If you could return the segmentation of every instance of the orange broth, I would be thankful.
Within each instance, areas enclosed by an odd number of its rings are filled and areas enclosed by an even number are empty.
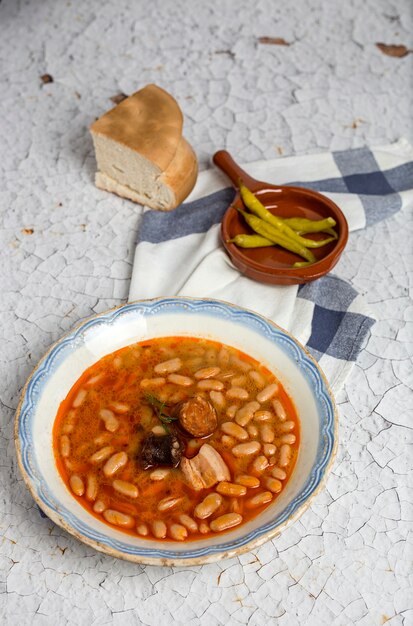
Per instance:
[[[121,531],[153,540],[171,540],[170,523],[180,524],[180,514],[187,514],[197,523],[198,530],[187,530],[184,540],[203,539],[216,534],[209,526],[211,521],[227,513],[235,512],[242,516],[242,525],[260,514],[280,494],[267,488],[276,474],[283,490],[291,475],[299,451],[300,427],[294,404],[279,381],[270,371],[249,356],[231,347],[205,339],[182,337],[169,337],[137,343],[106,356],[85,371],[60,405],[53,427],[53,447],[58,470],[67,487],[80,504],[101,521],[110,525],[103,511],[97,512],[96,508],[123,513],[122,524],[114,524]],[[154,428],[157,432],[162,423],[146,398],[148,391],[166,404],[166,409],[197,394],[211,401],[211,391],[199,389],[199,381],[194,378],[195,372],[212,365],[221,368],[215,378],[223,383],[224,408],[216,407],[218,427],[210,436],[197,439],[179,429],[174,421],[165,428],[177,434],[183,445],[183,454],[188,458],[193,458],[204,443],[209,443],[221,456],[231,473],[231,483],[236,483],[239,475],[249,475],[259,479],[259,486],[246,489],[246,494],[239,497],[222,496],[222,505],[207,519],[197,519],[193,510],[210,493],[215,492],[217,485],[196,492],[185,480],[179,467],[170,470],[166,479],[153,481],[151,474],[156,467],[144,470],[138,457],[142,442]],[[240,408],[255,398],[262,388],[277,382],[278,390],[269,400],[261,402],[260,411],[269,411],[273,417],[262,423],[254,416],[244,428],[248,433],[248,441],[258,441],[261,449],[255,454],[236,458],[231,449],[242,442],[224,434],[220,426],[234,420],[230,407]],[[107,477],[102,470],[106,461],[91,463],[91,456],[109,445],[112,449],[111,455],[125,451],[128,461],[113,476]],[[154,366],[174,358],[181,359],[182,365],[177,373],[193,379],[193,385],[184,387],[168,382],[168,377],[154,373]],[[226,399],[232,379],[245,381],[242,386],[248,394],[248,400]],[[111,433],[100,415],[102,408],[111,411],[118,425]],[[163,512],[158,511],[158,501],[170,497],[180,499],[177,506]],[[254,507],[249,506],[251,498],[263,492],[271,493],[271,501]],[[126,495],[113,488],[120,481],[133,486],[138,495]],[[167,530],[165,537],[155,537],[152,530],[155,520],[163,521]],[[263,424],[268,424],[275,434],[272,443],[261,441]],[[281,447],[290,447],[290,461],[280,469]],[[258,470],[253,467],[257,456],[268,460],[267,468]],[[257,372],[261,378],[259,386],[251,377],[251,372]],[[165,378],[165,384],[145,383],[158,378]],[[274,400],[282,405],[278,417]],[[286,435],[290,445],[282,442]],[[89,489],[89,481],[93,481],[94,488]]]

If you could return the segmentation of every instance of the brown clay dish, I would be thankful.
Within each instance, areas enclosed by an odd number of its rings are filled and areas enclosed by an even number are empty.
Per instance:
[[[345,216],[336,204],[328,198],[319,193],[306,188],[287,186],[275,186],[252,178],[237,165],[228,152],[222,150],[215,153],[212,161],[230,178],[237,192],[231,205],[225,213],[221,226],[221,235],[223,244],[234,265],[245,275],[260,282],[288,285],[305,283],[316,279],[330,272],[338,261],[348,239],[348,226]],[[337,222],[335,229],[338,234],[338,239],[320,248],[312,249],[317,261],[310,265],[300,268],[292,268],[293,263],[304,259],[278,246],[251,249],[239,248],[235,244],[226,242],[237,234],[253,232],[246,223],[235,207],[244,208],[238,189],[239,178],[249,188],[270,211],[282,217],[303,217],[316,220],[332,216]],[[325,233],[305,234],[305,238],[322,239],[326,237]]]

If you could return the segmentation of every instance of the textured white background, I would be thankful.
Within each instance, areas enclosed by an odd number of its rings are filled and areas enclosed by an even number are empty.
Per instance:
[[[413,49],[410,0],[311,0],[131,1],[3,0],[0,5],[0,170],[1,174],[0,281],[1,350],[0,519],[0,623],[9,626],[170,624],[316,626],[399,626],[413,624],[412,569],[412,400],[413,306],[411,297],[413,223],[411,210],[352,236],[336,273],[365,295],[379,318],[339,401],[341,422],[339,454],[326,488],[303,517],[277,539],[244,556],[208,566],[176,569],[136,566],[95,553],[40,516],[17,471],[12,432],[13,415],[24,380],[49,345],[82,318],[126,301],[140,209],[133,204],[94,189],[92,178],[95,165],[88,124],[112,105],[110,97],[121,91],[129,93],[151,81],[174,93],[186,116],[186,134],[205,168],[216,148],[227,148],[241,161],[385,143],[405,136],[412,141],[412,57],[392,58],[383,54],[374,43],[404,44]],[[259,45],[259,36],[283,37],[290,46]],[[55,82],[43,85],[39,76],[49,72]]]

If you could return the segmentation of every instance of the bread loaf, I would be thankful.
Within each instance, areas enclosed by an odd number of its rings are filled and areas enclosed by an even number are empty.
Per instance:
[[[164,90],[154,85],[148,85],[123,101],[92,124],[91,129],[95,150],[98,169],[95,180],[97,187],[152,208],[166,211],[175,208],[185,199],[194,186],[198,171],[196,157],[191,147],[182,136],[183,115],[175,99]]]

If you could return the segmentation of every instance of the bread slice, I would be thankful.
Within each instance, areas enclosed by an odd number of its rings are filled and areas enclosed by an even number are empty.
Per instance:
[[[196,181],[198,169],[196,157],[191,147],[182,136],[183,116],[175,99],[169,94],[155,85],[149,85],[127,98],[91,125],[91,131],[94,143],[98,169],[95,180],[97,187],[117,194],[123,197],[155,209],[170,210],[179,205],[191,191]]]

